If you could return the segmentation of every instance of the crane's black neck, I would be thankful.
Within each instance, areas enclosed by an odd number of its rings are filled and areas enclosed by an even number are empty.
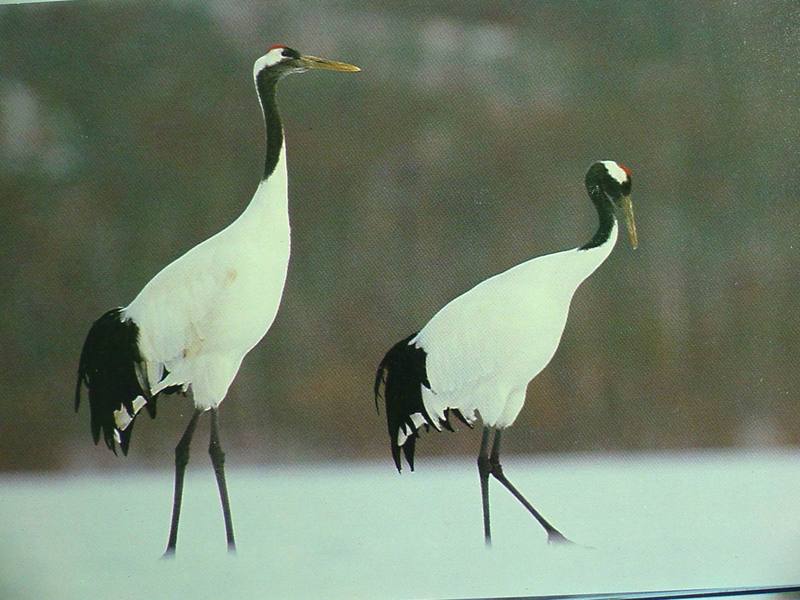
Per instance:
[[[587,250],[601,246],[607,242],[615,223],[614,209],[611,201],[603,190],[598,182],[591,181],[587,181],[586,184],[589,195],[598,212],[599,220],[599,226],[593,237],[585,244],[578,249],[582,250]]]
[[[266,155],[262,180],[268,179],[275,169],[279,160],[283,143],[283,128],[276,101],[276,87],[279,77],[275,74],[269,73],[269,69],[264,69],[256,76],[256,86],[263,111],[266,130]]]

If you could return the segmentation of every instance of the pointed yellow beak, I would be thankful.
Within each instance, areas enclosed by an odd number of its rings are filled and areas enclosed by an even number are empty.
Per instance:
[[[621,200],[621,204],[623,209],[630,242],[633,249],[638,248],[638,239],[633,208],[632,201],[630,196],[624,196]]]
[[[330,60],[308,55],[304,55],[299,59],[305,64],[308,69],[314,69],[329,70],[343,72],[358,72],[362,69],[354,65],[342,62]]]

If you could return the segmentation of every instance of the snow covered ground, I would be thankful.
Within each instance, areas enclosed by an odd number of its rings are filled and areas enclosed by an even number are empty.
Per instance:
[[[548,546],[540,526],[495,481],[491,488],[494,546],[488,550],[483,546],[478,479],[472,460],[432,460],[420,455],[416,473],[396,474],[389,462],[229,469],[228,478],[239,551],[235,557],[226,555],[223,526],[214,479],[207,457],[197,453],[189,467],[177,556],[173,561],[159,560],[167,535],[172,489],[172,472],[138,472],[126,466],[113,474],[81,473],[0,478],[0,599],[171,598],[452,598],[800,583],[800,452],[773,451],[760,453],[709,452],[656,455],[583,455],[504,458],[505,473],[554,524],[580,545],[569,547]]]

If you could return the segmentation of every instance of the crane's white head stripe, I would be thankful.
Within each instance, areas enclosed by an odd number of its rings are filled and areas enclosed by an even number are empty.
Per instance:
[[[264,69],[275,65],[285,58],[283,55],[284,46],[277,46],[270,49],[267,53],[256,60],[254,67],[253,74],[255,78],[260,71]]]
[[[618,183],[622,184],[626,182],[629,178],[627,174],[624,169],[619,166],[615,161],[608,160],[599,161],[605,166],[610,176],[615,179]]]

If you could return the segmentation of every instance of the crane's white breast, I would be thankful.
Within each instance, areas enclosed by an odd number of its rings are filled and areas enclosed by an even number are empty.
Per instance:
[[[478,409],[485,424],[503,426],[512,423],[521,409],[527,383],[547,366],[557,349],[566,324],[571,300],[577,287],[586,276],[585,268],[571,270],[568,253],[559,253],[534,259],[486,280],[442,308],[421,331],[414,343],[426,351],[426,369],[432,391],[422,390],[427,411],[439,415],[447,408],[460,408],[463,413],[472,413]]]
[[[148,283],[124,312],[136,322],[140,331],[139,350],[147,363],[149,382],[155,387],[164,366],[171,374],[161,385],[191,384],[195,393],[195,401],[204,405],[214,405],[221,402],[245,355],[265,334],[276,317],[287,273],[290,248],[288,215],[274,223],[265,231],[253,231],[254,223],[238,221],[194,248],[165,268]]]

